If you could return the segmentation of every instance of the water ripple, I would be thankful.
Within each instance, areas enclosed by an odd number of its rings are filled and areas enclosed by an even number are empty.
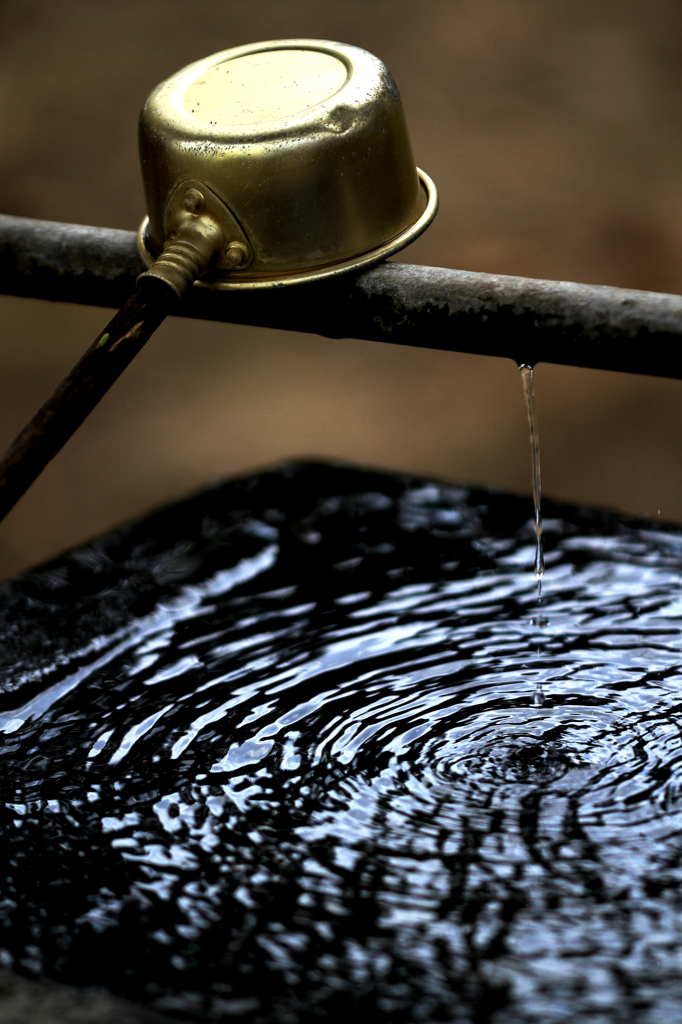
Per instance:
[[[310,496],[305,509],[284,470],[249,485],[231,485],[194,502],[186,522],[177,511],[166,512],[175,554],[155,548],[148,558],[165,569],[151,606],[29,666],[27,657],[6,668],[2,758],[0,946],[18,969],[83,984],[100,984],[169,1011],[206,1020],[335,1021],[353,1013],[360,1021],[654,1022],[682,1014],[682,586],[681,537],[579,510],[549,508],[543,627],[534,608],[533,542],[520,501],[336,469],[297,469]],[[45,581],[76,572],[68,559],[29,583],[55,633],[58,610]],[[141,538],[123,534],[106,551],[119,566],[130,565]],[[195,551],[207,523],[220,541],[199,557]],[[20,583],[5,602],[14,611],[23,591]]]

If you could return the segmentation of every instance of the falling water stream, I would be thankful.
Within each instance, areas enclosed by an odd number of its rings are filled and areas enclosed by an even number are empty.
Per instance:
[[[544,553],[542,532],[543,528],[541,501],[541,472],[539,431],[533,382],[533,369],[531,365],[523,364],[519,366],[529,428],[529,437],[531,449],[532,489],[534,516],[533,522],[536,539],[534,570],[537,583],[537,611],[532,617],[533,624],[539,628],[547,626],[547,619],[542,613],[542,582],[544,571]],[[533,697],[534,706],[543,706],[545,702],[545,694],[542,684],[537,683]]]
[[[470,1024],[669,1022],[682,1018],[682,536],[678,530],[545,502],[543,601],[548,620],[539,637],[532,620],[538,593],[527,569],[538,536],[528,529],[527,500],[341,467],[299,466],[228,484],[83,549],[5,588],[0,596],[0,766],[0,947],[2,959],[24,973],[107,988],[186,1019],[256,1024],[464,1022]],[[550,682],[543,707],[529,702],[527,668],[531,646],[536,683]]]
[[[536,545],[534,569],[537,582],[538,606],[542,598],[542,580],[544,572],[544,556],[542,536],[541,483],[540,442],[533,382],[533,368],[526,364],[520,366],[520,371],[529,427],[529,434],[532,457],[532,491],[534,507],[534,526],[536,537]]]

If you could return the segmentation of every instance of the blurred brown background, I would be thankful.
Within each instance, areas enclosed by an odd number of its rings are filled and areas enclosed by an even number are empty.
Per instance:
[[[369,48],[387,63],[403,94],[417,161],[438,182],[442,210],[425,236],[398,258],[406,262],[669,291],[682,291],[682,3],[662,0],[254,0],[0,0],[0,212],[134,230],[144,213],[136,150],[137,113],[149,89],[178,68],[211,52],[253,40],[300,35],[338,39]],[[296,455],[331,457],[530,493],[528,442],[518,372],[510,361],[187,321],[168,321],[34,488],[0,528],[0,578],[216,479]],[[682,382],[540,365],[536,373],[545,492],[551,496],[682,521]],[[105,323],[106,311],[0,297],[0,445],[8,443]]]

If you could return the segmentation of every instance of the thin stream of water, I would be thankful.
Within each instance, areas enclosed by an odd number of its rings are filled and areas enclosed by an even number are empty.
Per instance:
[[[534,569],[537,583],[537,612],[532,618],[532,623],[541,629],[549,623],[542,613],[542,582],[544,571],[543,525],[541,503],[541,472],[539,432],[533,382],[533,368],[529,365],[523,364],[519,366],[528,421],[532,464],[532,488],[534,508],[534,525],[536,540]],[[543,686],[537,682],[533,696],[533,704],[537,707],[544,706],[546,698]],[[540,657],[540,649],[536,653]]]
[[[532,487],[534,507],[534,525],[536,537],[536,548],[534,569],[537,582],[538,604],[542,597],[542,581],[545,567],[542,534],[543,526],[541,506],[541,476],[539,432],[533,384],[533,369],[530,365],[524,364],[519,367],[528,420],[532,455]]]

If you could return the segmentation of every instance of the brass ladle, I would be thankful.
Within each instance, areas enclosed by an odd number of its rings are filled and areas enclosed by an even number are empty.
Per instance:
[[[263,42],[223,51],[187,67],[158,86],[147,99],[140,118],[140,150],[148,213],[138,233],[138,251],[149,269],[139,276],[136,290],[0,459],[0,520],[4,518],[91,411],[191,286],[229,291],[281,287],[363,269],[390,256],[415,239],[434,218],[438,201],[434,183],[415,166],[399,93],[384,63],[361,48],[329,41],[294,39]]]

